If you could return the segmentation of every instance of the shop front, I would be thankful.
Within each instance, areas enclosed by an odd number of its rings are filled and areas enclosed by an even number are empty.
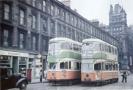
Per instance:
[[[16,74],[20,73],[20,74],[28,77],[29,81],[31,81],[35,79],[39,79],[40,77],[39,72],[40,74],[40,70],[44,70],[43,67],[43,65],[44,67],[43,62],[44,64],[43,59],[46,59],[46,56],[45,58],[43,57],[39,54],[34,54],[17,51],[12,51],[0,50],[0,68],[1,66],[3,67],[7,67],[12,68],[14,74]]]
[[[13,69],[13,73],[16,74],[21,73],[21,74],[26,76],[26,71],[28,68],[29,57],[28,53],[15,52],[11,51],[0,50],[0,66],[3,67],[8,67]]]

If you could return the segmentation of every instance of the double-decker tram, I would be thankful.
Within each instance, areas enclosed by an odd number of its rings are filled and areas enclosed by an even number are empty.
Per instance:
[[[85,39],[81,42],[83,43],[82,48],[82,52],[81,69],[81,82],[83,83],[90,84],[94,83],[92,84],[100,85],[109,83],[118,82],[118,54],[117,47],[114,46],[110,44],[99,39],[95,39],[91,38],[89,39]]]
[[[67,38],[57,37],[59,38],[54,38],[49,41],[49,45],[48,58],[48,63],[47,80],[50,82],[48,83],[57,84],[72,84],[76,82],[79,82],[81,77],[81,71],[80,73],[81,69],[81,46],[82,44],[80,43]]]

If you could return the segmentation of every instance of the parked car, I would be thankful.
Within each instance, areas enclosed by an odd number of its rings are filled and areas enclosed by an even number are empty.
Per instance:
[[[5,90],[13,88],[19,88],[21,90],[26,90],[26,89],[28,82],[27,78],[23,76],[20,74],[15,74],[11,71],[13,71],[12,68],[4,67],[0,67],[0,82],[1,86],[0,90]]]

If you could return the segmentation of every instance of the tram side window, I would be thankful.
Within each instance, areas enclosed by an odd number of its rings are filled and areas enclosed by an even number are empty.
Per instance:
[[[67,69],[68,69],[68,62],[65,62],[64,64],[64,68]]]
[[[60,64],[60,69],[64,69],[64,62],[63,62],[61,63]]]
[[[101,70],[101,63],[98,63],[94,65],[94,70]]]
[[[69,69],[71,69],[71,62],[69,62]]]
[[[115,70],[118,70],[118,66],[119,65],[115,64]]]
[[[80,70],[80,63],[78,61],[76,65],[77,66],[77,70]]]
[[[109,70],[112,70],[112,64],[109,64]]]
[[[74,67],[74,70],[80,70],[81,67],[79,62],[75,62],[73,63]]]
[[[100,44],[99,43],[100,51],[102,51],[102,45]]]
[[[107,63],[105,66],[106,71],[107,70],[109,70],[109,65]]]
[[[115,63],[113,66],[113,70],[116,70]]]
[[[112,53],[115,54],[115,51],[113,47],[112,48]]]
[[[109,49],[110,54],[111,52],[111,47],[109,46],[108,45]]]

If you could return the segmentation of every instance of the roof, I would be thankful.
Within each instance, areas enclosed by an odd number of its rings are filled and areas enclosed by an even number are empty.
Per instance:
[[[67,42],[76,43],[74,44],[83,45],[81,43],[68,38],[62,37],[56,37],[58,38],[54,38],[50,39],[49,43],[56,42]]]
[[[96,42],[100,42],[104,43],[105,42],[100,39],[92,38],[88,38],[90,39],[85,39],[81,42],[91,42],[89,41]]]
[[[90,42],[97,42],[106,44],[116,48],[115,46],[108,43],[100,39],[94,38],[88,38],[90,39],[85,39],[82,41],[83,43]]]

